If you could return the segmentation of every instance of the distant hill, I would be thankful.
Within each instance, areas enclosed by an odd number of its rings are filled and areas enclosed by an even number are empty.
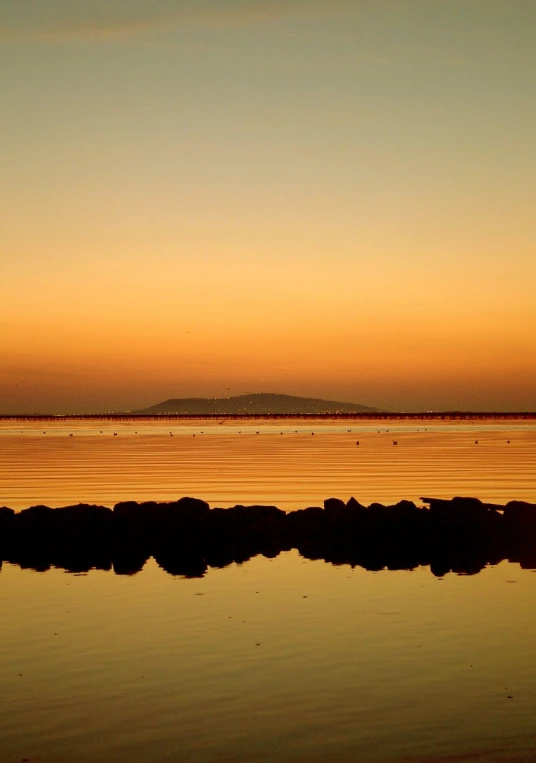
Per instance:
[[[357,413],[378,412],[378,409],[362,405],[279,394],[258,393],[218,399],[202,398],[171,399],[141,410],[132,411],[128,413],[149,415],[180,414],[200,415],[213,414],[217,415],[230,414],[302,414]]]

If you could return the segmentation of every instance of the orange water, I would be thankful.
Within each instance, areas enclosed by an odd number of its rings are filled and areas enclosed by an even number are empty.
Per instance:
[[[120,500],[169,500],[188,494],[206,499],[213,507],[252,503],[275,504],[286,510],[320,504],[328,496],[347,498],[353,495],[362,502],[416,500],[421,496],[475,495],[490,501],[505,502],[513,499],[536,501],[536,424],[532,422],[509,424],[499,422],[451,424],[379,422],[282,422],[224,423],[197,421],[184,423],[156,422],[107,423],[80,421],[24,424],[22,429],[0,423],[0,503],[19,509],[38,503],[54,506],[83,502],[111,505]]]
[[[483,761],[514,763],[536,760],[536,660],[534,652],[536,574],[505,563],[472,577],[435,578],[426,570],[375,573],[302,560],[295,551],[270,560],[259,557],[245,564],[212,571],[202,580],[174,579],[150,562],[140,574],[127,578],[95,570],[81,577],[54,570],[39,574],[5,565],[0,575],[2,619],[0,634],[0,761],[18,763],[24,758],[41,763],[119,763],[126,760],[146,763],[235,761],[312,762]]]
[[[261,557],[210,572],[202,579],[186,580],[165,574],[152,559],[136,576],[123,577],[99,570],[76,576],[54,569],[42,574],[4,563],[0,573],[0,763],[76,763],[169,762],[366,763],[525,763],[536,760],[536,658],[534,653],[536,573],[506,562],[473,576],[448,575],[438,580],[428,570],[372,572],[305,560],[295,550],[271,560]],[[4,425],[0,430],[0,502],[19,508],[35,503],[62,504],[89,500],[110,505],[125,497],[163,499],[191,494],[206,498],[213,506],[255,502],[274,503],[286,509],[320,503],[327,495],[355,496],[364,501],[470,494],[493,501],[536,500],[536,432],[533,424],[375,426],[342,426],[336,422],[279,426],[260,422],[246,426],[192,422],[179,427],[157,422],[146,426],[81,423],[25,426],[22,433]]]

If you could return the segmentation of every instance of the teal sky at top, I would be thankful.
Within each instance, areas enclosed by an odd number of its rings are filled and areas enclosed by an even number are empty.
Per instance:
[[[353,272],[373,273],[410,288],[409,274],[429,285],[437,278],[452,284],[481,275],[487,287],[529,304],[534,296],[535,261],[536,3],[532,0],[128,0],[3,0],[0,12],[0,66],[2,173],[0,184],[2,266],[5,276],[0,297],[20,286],[71,274],[73,284],[99,268],[120,267],[127,278],[138,269],[144,274],[148,252],[161,277],[187,250],[188,258],[218,271],[228,265],[231,251],[253,272],[292,260],[305,276],[309,268],[326,279],[326,288],[337,288],[331,268],[352,264]]]
[[[285,217],[284,206],[291,203],[296,224],[320,208],[330,230],[336,232],[354,210],[362,217],[418,217],[420,205],[447,204],[469,202],[476,216],[502,213],[508,228],[514,206],[517,220],[527,218],[536,162],[532,139],[535,133],[536,11],[533,1],[461,0],[314,2],[295,0],[115,2],[40,0],[4,0],[0,33],[0,84],[3,102],[1,131],[5,157],[4,178],[10,198],[21,196],[14,217],[53,212],[63,196],[83,227],[94,231],[99,213],[121,213],[120,192],[126,209],[142,211],[150,200],[160,209],[151,209],[156,228],[179,211],[182,203],[188,219],[249,216],[250,221]],[[479,207],[478,193],[485,197],[485,210]]]

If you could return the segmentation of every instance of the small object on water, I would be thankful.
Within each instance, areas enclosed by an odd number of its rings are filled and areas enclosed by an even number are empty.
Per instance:
[[[113,432],[114,436],[117,436],[117,433],[114,432],[114,434]]]
[[[398,445],[398,441],[394,441],[393,439],[393,445]]]
[[[69,436],[72,437],[73,435],[71,432]]]
[[[477,444],[480,442],[477,440],[474,441],[476,445]]]
[[[507,444],[510,444],[510,440],[507,440]]]
[[[356,441],[356,446],[359,446],[360,444],[360,442],[358,441]]]

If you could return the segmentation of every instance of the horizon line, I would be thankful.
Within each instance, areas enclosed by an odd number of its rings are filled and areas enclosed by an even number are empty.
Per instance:
[[[536,411],[492,411],[448,410],[408,412],[395,410],[380,410],[374,411],[339,412],[317,413],[277,413],[273,412],[259,413],[150,413],[111,412],[48,414],[0,414],[0,421],[9,420],[32,420],[77,419],[197,419],[215,420],[220,419],[228,420],[239,419],[327,419],[332,418],[349,419],[356,418],[373,420],[378,419],[400,418],[417,419],[452,418],[467,419],[474,418],[478,419],[489,418],[509,419],[536,418]]]

